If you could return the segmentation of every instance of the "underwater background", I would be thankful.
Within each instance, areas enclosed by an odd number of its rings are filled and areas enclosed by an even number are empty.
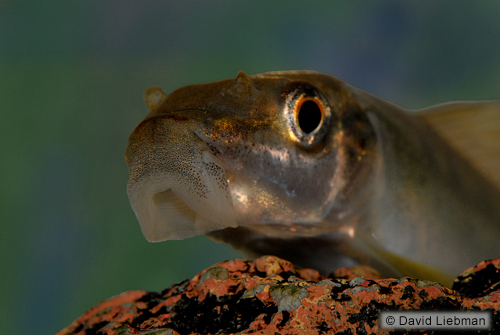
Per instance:
[[[336,76],[348,83],[406,107],[417,108],[452,100],[500,99],[500,2],[496,1],[333,1],[162,1],[146,0],[124,1],[18,1],[0,0],[0,225],[0,325],[11,332],[53,334],[66,326],[98,302],[127,290],[137,289],[158,291],[195,274],[214,263],[241,256],[227,246],[213,242],[204,237],[150,244],[143,237],[126,195],[128,173],[124,157],[128,136],[147,113],[142,97],[145,88],[158,84],[167,93],[183,85],[235,77],[239,69],[251,74],[277,70],[316,70]]]

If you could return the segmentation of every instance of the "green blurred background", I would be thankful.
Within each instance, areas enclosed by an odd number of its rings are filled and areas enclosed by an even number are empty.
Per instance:
[[[124,155],[128,135],[147,113],[141,97],[146,86],[161,85],[166,93],[182,85],[234,77],[240,68],[250,74],[273,70],[312,69],[335,75],[349,83],[407,107],[421,107],[450,100],[500,99],[500,1],[315,1],[311,2],[273,1],[4,1],[0,2],[0,186],[0,217],[2,228],[0,239],[0,325],[11,333],[50,334],[60,330],[101,300],[131,289],[161,290],[174,283],[190,277],[213,263],[239,256],[229,248],[202,237],[149,245],[143,237],[126,195],[127,171]]]

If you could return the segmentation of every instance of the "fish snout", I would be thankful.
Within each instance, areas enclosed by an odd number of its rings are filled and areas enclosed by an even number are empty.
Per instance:
[[[206,143],[195,134],[196,122],[189,117],[173,114],[155,116],[142,121],[130,136],[126,154],[126,158],[130,175],[127,191],[131,205],[137,217],[144,235],[151,242],[192,237],[228,227],[236,227],[236,219],[224,169],[221,162],[211,153]]]

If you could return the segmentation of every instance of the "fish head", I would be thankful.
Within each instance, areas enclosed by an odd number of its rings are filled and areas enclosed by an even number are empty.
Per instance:
[[[272,72],[251,76],[240,71],[236,78],[203,84],[185,86],[167,95],[158,87],[147,88],[144,97],[150,112],[130,135],[126,156],[130,174],[128,197],[146,238],[152,242],[190,237],[228,228],[245,227],[263,234],[281,236],[286,233],[303,235],[316,234],[332,229],[331,221],[342,221],[354,212],[354,208],[363,198],[360,194],[364,180],[370,179],[376,155],[375,136],[363,108],[356,101],[355,94],[349,86],[334,77],[311,71]]]

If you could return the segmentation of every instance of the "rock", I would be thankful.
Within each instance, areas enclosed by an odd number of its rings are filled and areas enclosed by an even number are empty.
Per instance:
[[[500,259],[482,262],[475,267],[467,270],[455,280],[454,287],[450,289],[433,282],[409,278],[395,279],[381,279],[375,270],[365,267],[338,270],[328,278],[311,269],[297,269],[289,262],[273,256],[265,256],[252,261],[234,260],[219,263],[197,274],[194,278],[169,287],[160,293],[143,291],[129,291],[100,302],[56,335],[77,334],[154,334],[158,335],[215,334],[389,334],[391,330],[378,328],[378,316],[381,311],[418,309],[433,310],[493,310],[493,324],[491,334],[500,333]]]

